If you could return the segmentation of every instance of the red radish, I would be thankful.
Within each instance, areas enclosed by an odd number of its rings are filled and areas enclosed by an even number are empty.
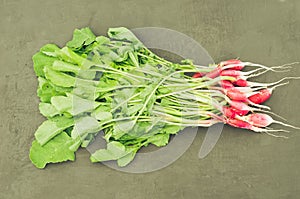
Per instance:
[[[198,72],[196,73],[191,77],[195,78],[199,78],[204,76],[205,75],[199,72]]]
[[[256,127],[245,121],[238,119],[228,118],[230,119],[225,119],[224,123],[226,123],[234,127],[240,128],[247,129],[251,130],[255,132],[263,132],[268,133],[266,134],[276,137],[288,138],[284,136],[277,136],[270,133],[268,132],[277,132],[281,131],[284,132],[288,132],[288,131],[280,129],[277,130],[260,128],[261,127]]]
[[[269,71],[278,72],[285,72],[289,71],[285,69],[290,68],[289,67],[289,65],[295,64],[298,64],[298,62],[293,63],[280,66],[268,67],[260,64],[256,64],[249,62],[239,62],[234,60],[233,62],[232,60],[232,64],[225,65],[223,64],[222,70],[224,71],[224,70],[228,69],[232,71],[237,70],[237,71],[241,68],[245,66],[251,66],[260,67],[258,68],[248,72],[241,72],[241,78],[243,75],[243,79],[247,79],[261,75]],[[274,70],[276,69],[284,69],[284,70]],[[228,74],[228,76],[232,76],[234,75]],[[226,64],[227,64],[226,60],[224,63]],[[229,61],[228,63],[231,61],[229,60],[227,61]],[[236,75],[233,76],[236,77]],[[255,73],[258,72],[260,73]],[[221,63],[222,65],[222,62]]]
[[[205,76],[210,78],[214,78],[220,75],[220,73],[222,70],[222,69],[219,65],[217,68],[210,72],[205,75]]]
[[[232,100],[227,96],[225,94],[225,98],[228,103],[233,107],[239,110],[245,110],[252,111],[259,110],[261,109],[257,109],[249,106],[247,105],[249,104],[256,107],[261,108],[263,108],[269,110],[271,109],[267,106],[262,105],[258,104],[256,104],[250,101],[249,99],[245,98],[246,99],[242,101],[240,100]],[[243,97],[242,95],[241,97]]]
[[[235,61],[233,60],[231,64],[226,65],[226,66],[224,65],[223,69],[230,69],[228,68],[233,69],[234,67],[234,65],[239,65],[244,67],[245,66],[250,66],[259,67],[259,69],[264,69],[269,71],[270,69],[270,71],[279,72],[284,72],[289,71],[286,69],[289,69],[291,65],[298,64],[299,64],[299,62],[289,63],[291,64],[286,64],[279,66],[268,67],[260,64],[257,64],[249,62],[243,62],[239,61],[241,62]],[[274,69],[285,69],[283,70],[276,70]],[[240,68],[239,66],[238,69]],[[229,59],[228,61],[230,61]]]
[[[240,101],[247,101],[247,95],[244,93],[240,91],[234,87],[233,88],[225,89],[224,88],[224,92],[230,99]]]
[[[253,103],[256,104],[260,104],[266,101],[270,98],[273,91],[276,88],[280,86],[288,84],[290,82],[286,82],[284,83],[283,83],[276,85],[271,88],[263,89],[261,90],[257,93],[248,97],[248,100]]]
[[[230,60],[224,61],[220,63],[222,67],[223,66],[227,66],[227,67],[223,69],[227,69],[229,68],[233,70],[242,70],[244,67],[245,66],[240,60],[236,59],[232,59]]]
[[[231,60],[223,61],[220,63],[222,66],[226,66],[232,64],[238,64],[242,63],[240,60],[236,59],[229,59]]]
[[[252,109],[252,108],[248,106],[248,105],[243,102],[232,100],[230,100],[229,103],[231,106],[238,110],[243,111],[251,111]]]
[[[244,65],[236,65],[238,66],[234,66],[229,69],[236,70],[242,70],[244,67]]]
[[[241,77],[239,78],[246,79],[258,76],[268,71],[275,71],[274,68],[278,68],[276,67],[271,67],[269,68],[261,65],[257,65],[247,62],[241,62],[240,64],[236,65],[232,64],[231,66],[230,64],[222,67],[219,64],[218,67],[212,71],[206,74],[205,76],[210,78],[214,78],[221,75],[222,76]],[[259,66],[260,68],[247,72],[243,72],[238,70],[234,70],[230,68],[234,67],[239,65],[243,65],[244,66],[248,65],[253,66]],[[263,71],[259,73],[255,73],[258,72],[261,71]],[[281,71],[276,71],[278,72],[283,72]],[[227,69],[229,70],[226,70]]]
[[[225,106],[225,108],[224,106],[222,112],[225,117],[230,118],[235,118],[237,114],[236,113],[233,109],[234,108],[228,107]]]
[[[240,71],[234,70],[225,70],[221,71],[220,75],[222,76],[226,76],[237,77],[241,76],[244,74]]]
[[[221,85],[221,87],[226,89],[229,88],[233,88],[234,86],[230,81],[226,80],[221,80],[219,84]]]
[[[242,79],[237,79],[237,80],[233,82],[233,84],[238,86],[243,87],[249,86],[248,82],[246,80]]]
[[[299,127],[291,126],[293,125],[286,124],[282,122],[274,120],[273,119],[272,117],[266,114],[262,113],[254,113],[244,117],[246,118],[245,120],[249,123],[256,127],[266,127],[273,123],[281,124],[282,125],[297,129],[300,129]]]
[[[250,87],[233,87],[234,89],[239,91],[245,93],[250,96],[253,94],[254,94],[255,89]]]
[[[269,71],[269,70],[273,70],[272,66],[271,68],[266,69],[262,68],[259,68],[251,71],[245,72],[240,71],[236,70],[229,70],[231,69],[225,70],[224,67],[220,74],[222,76],[227,76],[236,77],[236,78],[238,77],[242,79],[246,79],[245,80],[249,78],[255,77],[263,74]],[[255,73],[258,72],[260,73]],[[259,72],[260,71],[262,72]]]
[[[252,129],[252,125],[247,122],[237,119],[233,118],[229,118],[228,120],[227,118],[225,122],[230,125],[235,127],[247,129]]]
[[[237,115],[242,116],[246,115],[250,112],[247,110],[239,110],[232,108],[235,112]]]
[[[227,117],[228,118],[235,118],[237,116],[243,116],[245,115],[250,111],[246,110],[239,110],[232,107],[228,107],[224,106],[222,112],[223,110],[223,115]]]
[[[252,95],[249,97],[248,98],[250,101],[256,104],[261,104],[268,100],[271,96],[271,94],[272,94],[270,89],[264,89],[262,90],[261,90],[257,93],[253,95]]]
[[[269,115],[261,113],[254,113],[247,116],[247,121],[253,125],[253,126],[260,127],[266,127],[270,125],[273,121],[273,120]]]

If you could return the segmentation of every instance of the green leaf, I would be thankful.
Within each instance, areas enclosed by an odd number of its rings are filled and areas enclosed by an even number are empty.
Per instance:
[[[39,84],[37,92],[37,96],[41,98],[39,99],[43,102],[50,102],[51,97],[57,94],[56,90],[54,88],[50,83],[50,82],[45,79],[41,77],[39,77],[38,80]]]
[[[122,113],[126,114],[127,112],[127,105],[126,100],[131,97],[134,93],[136,89],[135,88],[132,88],[128,89],[116,90],[115,93],[114,98],[113,96],[114,102],[112,104],[112,109],[120,108]]]
[[[131,31],[124,27],[120,27],[116,28],[109,28],[108,32],[108,36],[113,39],[121,40],[130,41],[135,45],[136,49],[143,47],[143,45],[139,40]]]
[[[99,96],[99,93],[96,92],[96,85],[92,82],[83,81],[82,79],[77,79],[75,87],[72,91],[72,95],[73,94],[85,99],[94,100]]]
[[[85,148],[94,140],[94,136],[96,135],[93,134],[88,134],[83,140],[81,144],[81,147]]]
[[[69,118],[62,116],[57,116],[50,119],[50,120],[56,123],[56,125],[60,128],[70,127],[74,124],[74,118]]]
[[[120,56],[120,59],[115,61],[121,62],[127,59],[130,52],[133,52],[134,50],[132,46],[127,46],[129,45],[123,46],[121,44],[121,46],[117,48],[118,55]]]
[[[163,129],[164,132],[168,134],[177,134],[180,130],[184,129],[184,127],[175,125],[166,125]]]
[[[39,106],[40,113],[46,117],[52,117],[59,114],[59,112],[52,104],[46,103],[40,103]]]
[[[147,142],[155,145],[159,147],[167,145],[169,141],[169,134],[157,134],[153,136],[152,136],[149,138],[148,138]]]
[[[112,118],[112,114],[109,112],[101,111],[96,109],[91,115],[92,116],[96,118],[96,119],[102,121],[100,122],[111,120]]]
[[[82,140],[80,139],[75,139],[77,140],[73,140],[73,144],[69,147],[69,151],[70,150],[74,152],[76,152],[81,145],[82,144]]]
[[[32,57],[34,69],[35,72],[38,77],[43,77],[45,76],[44,71],[44,67],[52,65],[55,60],[57,60],[57,58],[51,57],[44,54],[40,52],[38,52]]]
[[[143,106],[143,104],[135,104],[137,105],[130,106],[127,111],[127,114],[130,115],[135,115]]]
[[[94,133],[98,131],[101,127],[101,126],[98,121],[95,118],[88,116],[84,117],[82,117],[75,120],[75,125],[71,133],[71,137],[74,139],[78,138],[79,137],[83,137],[88,133]]]
[[[84,112],[89,112],[93,110],[100,105],[100,102],[92,101],[93,100],[84,99],[78,96],[70,94],[67,94],[72,100],[73,105],[72,110],[68,111],[73,115],[77,115]]]
[[[62,96],[53,96],[51,99],[51,103],[54,107],[57,110],[61,113],[69,111],[72,109],[72,104],[73,106],[72,99],[70,97]]]
[[[57,57],[57,56],[56,52],[61,49],[54,44],[47,44],[43,46],[40,50],[40,52],[41,52],[46,55],[53,57]]]
[[[107,44],[110,42],[110,39],[104,36],[97,36],[99,37],[95,37],[97,38],[95,39],[98,44],[98,45]]]
[[[78,74],[78,77],[89,80],[93,80],[94,79],[96,75],[96,71],[84,70],[80,70]]]
[[[97,107],[100,103],[86,99],[84,99],[75,95],[73,95],[69,93],[67,93],[67,96],[54,96],[51,98],[51,102],[54,107],[61,113],[65,112],[69,113],[74,116],[84,112],[88,112],[91,111]]]
[[[118,139],[123,136],[123,135],[127,133],[132,129],[133,129],[134,125],[135,125],[135,121],[133,120],[123,120],[121,121],[117,121],[113,127],[113,137],[117,139]]]
[[[96,37],[91,30],[87,27],[79,30],[80,29],[75,29],[75,30],[73,34],[73,39],[66,44],[69,48],[75,49],[79,49],[83,47],[84,45],[88,45],[94,42],[96,38]]]
[[[38,128],[35,133],[35,137],[37,141],[40,145],[44,145],[45,144],[54,137],[60,133],[67,128],[73,125],[73,120],[68,118],[63,117],[59,117],[55,119],[57,120],[47,120],[42,123]]]
[[[129,52],[128,54],[135,67],[139,67],[138,59],[136,55],[132,52]]]
[[[44,72],[47,79],[49,80],[54,84],[58,86],[65,87],[73,87],[75,86],[76,78],[64,73],[56,71],[53,70],[48,67],[44,67]]]
[[[49,81],[44,78],[40,77],[38,79],[39,84],[37,92],[37,95],[41,98],[39,99],[43,102],[49,103],[52,96],[66,95],[66,91],[67,92],[71,91],[72,88],[65,88],[57,86],[56,86]]]
[[[81,69],[77,66],[76,65],[65,62],[63,61],[57,60],[55,61],[54,61],[51,68],[56,71],[68,72],[72,72],[76,75],[78,75],[78,74],[80,70]]]
[[[119,142],[114,141],[107,143],[107,149],[100,149],[93,153],[90,158],[92,162],[99,162],[111,160],[116,160],[128,154],[124,145]]]
[[[42,145],[39,144],[37,140],[33,140],[31,148],[30,151],[30,155],[29,155],[32,162],[37,168],[43,168],[45,167],[47,163],[54,163],[68,161],[68,160],[73,161],[75,160],[75,156],[74,151],[70,150],[69,147],[73,145],[73,140],[64,132],[56,136],[46,144],[42,146]]]
[[[118,159],[117,162],[118,166],[123,167],[129,164],[134,158],[136,154],[136,150],[131,150],[128,154]]]
[[[79,65],[77,66],[82,66],[83,64],[86,60],[84,57],[76,53],[71,49],[67,47],[63,47],[63,48],[56,52],[58,56],[59,57],[64,61],[74,64]]]
[[[189,59],[185,59],[180,61],[182,62],[180,63],[184,64],[193,65],[193,60]]]

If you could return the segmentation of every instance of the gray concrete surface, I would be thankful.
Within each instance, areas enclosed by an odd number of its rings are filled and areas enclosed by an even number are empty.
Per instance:
[[[268,65],[275,65],[300,61],[300,1],[294,0],[235,0],[231,1],[219,0],[205,1],[201,0],[145,1],[130,0],[118,1],[111,0],[93,1],[75,1],[0,0],[0,97],[0,118],[0,199],[15,199],[56,198],[63,199],[102,198],[130,199],[177,198],[191,199],[202,198],[245,198],[266,199],[299,198],[300,192],[300,132],[293,129],[288,140],[275,138],[229,127],[225,128],[217,145],[204,160],[198,160],[198,152],[206,130],[200,129],[194,142],[188,151],[172,165],[156,172],[144,174],[131,174],[115,171],[101,164],[93,164],[88,161],[89,153],[84,150],[78,151],[76,162],[50,165],[45,170],[38,170],[31,164],[28,155],[34,131],[44,119],[38,112],[38,100],[36,96],[37,80],[33,71],[31,57],[42,45],[50,42],[62,46],[71,39],[72,31],[76,28],[88,26],[97,34],[105,34],[108,27],[124,26],[130,28],[149,26],[165,27],[185,33],[201,43],[216,61],[237,57]],[[277,113],[288,119],[289,123],[300,126],[299,82],[291,81],[290,85],[277,89],[268,104]],[[279,79],[282,74],[268,74],[256,81],[273,81]],[[300,75],[300,64],[286,75]]]

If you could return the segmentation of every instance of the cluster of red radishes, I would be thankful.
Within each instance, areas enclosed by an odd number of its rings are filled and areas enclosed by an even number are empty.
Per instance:
[[[247,79],[260,75],[268,71],[284,72],[284,70],[279,71],[276,69],[286,69],[286,66],[268,67],[259,64],[255,64],[248,62],[243,62],[237,59],[233,59],[224,61],[218,64],[217,67],[210,72],[206,73],[196,73],[192,76],[195,78],[206,77],[214,79],[224,76],[231,77],[232,80],[221,80],[217,83],[220,85],[212,88],[222,92],[227,102],[227,105],[219,108],[222,113],[222,122],[226,123],[232,126],[240,128],[249,129],[258,132],[284,131],[286,130],[274,130],[267,127],[272,123],[277,123],[294,128],[298,128],[282,122],[273,120],[267,113],[277,115],[269,111],[270,107],[261,104],[268,100],[271,96],[273,90],[277,87],[288,83],[289,82],[281,83],[284,80],[289,79],[293,79],[293,77],[287,77],[273,83],[260,83],[247,81]],[[259,68],[247,72],[241,71],[246,66],[255,66]],[[270,88],[269,86],[274,86]]]

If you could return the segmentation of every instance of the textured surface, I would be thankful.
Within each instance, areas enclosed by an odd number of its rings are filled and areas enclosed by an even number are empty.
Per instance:
[[[225,128],[218,143],[211,153],[203,160],[198,160],[198,152],[205,133],[205,129],[200,129],[195,141],[186,153],[171,166],[155,172],[144,174],[131,174],[115,171],[101,164],[93,164],[88,161],[89,153],[84,150],[78,151],[76,162],[50,165],[44,170],[38,170],[30,163],[28,155],[34,131],[44,119],[38,111],[38,99],[36,95],[37,80],[33,71],[31,57],[42,45],[51,42],[61,46],[71,39],[72,31],[79,27],[90,26],[96,34],[105,34],[108,27],[123,26],[130,28],[149,26],[154,26],[170,28],[187,34],[202,44],[216,61],[236,57],[270,65],[287,63],[300,60],[300,1],[294,0],[216,1],[179,0],[173,1],[138,1],[134,0],[118,1],[105,0],[101,1],[50,1],[0,0],[0,67],[1,71],[0,76],[0,120],[0,199],[59,198],[65,199],[100,198],[188,198],[298,198],[300,193],[300,158],[300,132],[295,130],[290,135],[290,139],[285,140],[228,127]],[[300,126],[299,82],[291,81],[290,85],[283,88],[278,88],[269,102],[275,112],[287,118],[290,123]],[[258,80],[265,81],[272,81],[279,78],[279,74],[268,74]],[[300,75],[300,65],[287,75]]]

